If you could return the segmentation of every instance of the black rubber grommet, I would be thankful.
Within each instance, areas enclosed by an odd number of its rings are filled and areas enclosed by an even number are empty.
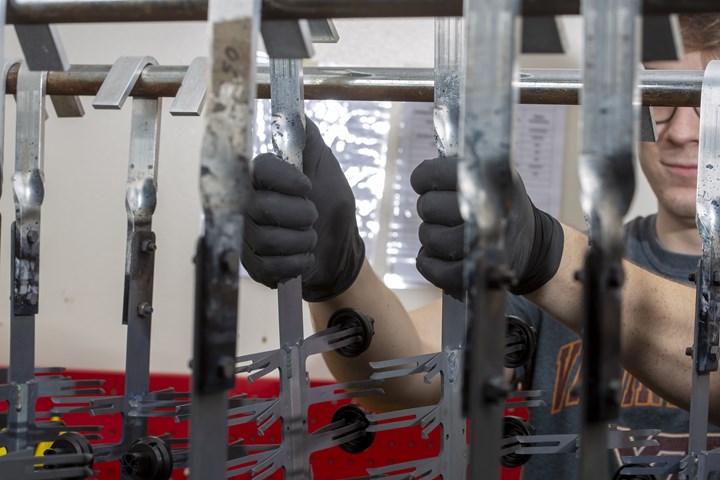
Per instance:
[[[507,368],[518,368],[523,366],[533,357],[537,344],[537,332],[535,328],[528,324],[523,320],[516,316],[507,315],[506,317],[506,337],[516,336],[520,338],[521,349],[505,355],[504,360],[504,366]]]
[[[344,421],[348,424],[355,423],[359,423],[359,428],[363,430],[363,434],[359,437],[353,440],[340,444],[339,447],[344,451],[351,454],[358,454],[365,451],[373,444],[375,436],[375,432],[367,432],[366,429],[371,425],[367,418],[367,411],[356,405],[350,404],[339,408],[334,414],[332,418],[332,423]]]
[[[76,465],[63,465],[63,467],[74,466],[79,467],[83,466],[92,467],[94,460],[92,456],[93,452],[91,444],[83,435],[76,432],[65,432],[56,439],[49,448],[42,452],[44,456],[68,454],[90,454],[91,456],[89,463],[80,463]],[[56,468],[56,465],[45,465],[44,468],[48,470]],[[80,480],[86,477],[77,477],[76,480]]]
[[[171,448],[164,440],[158,437],[149,436],[140,439],[133,443],[128,451],[121,459],[121,468],[124,475],[133,480],[166,480],[170,479],[173,468],[173,461]]]
[[[353,358],[358,356],[367,350],[370,346],[374,332],[374,319],[352,308],[343,308],[334,312],[328,321],[328,328],[339,326],[343,329],[359,328],[360,332],[356,334],[361,340],[349,345],[335,349],[339,354],[348,358]]]
[[[517,436],[524,436],[535,435],[535,428],[525,420],[519,417],[513,416],[503,416],[503,438],[509,438]],[[516,468],[525,464],[533,456],[531,455],[511,453],[506,455],[502,456],[501,461],[502,465],[507,468]]]

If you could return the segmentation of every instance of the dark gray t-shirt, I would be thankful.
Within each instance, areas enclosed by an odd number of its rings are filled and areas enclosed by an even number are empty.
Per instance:
[[[521,297],[509,296],[508,312],[519,316],[538,329],[538,344],[531,373],[532,383],[531,388],[543,390],[547,407],[539,407],[531,409],[531,422],[538,434],[580,433],[581,427],[581,414],[576,387],[581,380],[581,339],[574,333]],[[648,389],[625,371],[622,378],[622,392],[621,415],[617,423],[620,429],[636,429],[655,428],[663,430],[657,438],[660,446],[611,452],[611,475],[618,469],[620,455],[638,455],[681,454],[687,451],[688,413],[670,404]],[[655,215],[634,220],[625,225],[626,243],[626,257],[631,261],[653,272],[682,283],[689,283],[688,275],[696,270],[698,257],[673,253],[664,249],[656,236]],[[535,455],[523,468],[523,480],[544,479],[576,479],[577,460],[574,454]],[[720,448],[720,430],[710,425],[708,448]],[[687,328],[693,328],[693,319],[689,318]],[[719,474],[710,478],[720,478]]]

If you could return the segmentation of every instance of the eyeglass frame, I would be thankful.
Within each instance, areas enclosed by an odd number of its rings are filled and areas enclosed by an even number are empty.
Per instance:
[[[677,106],[673,106],[672,109],[673,109],[670,115],[667,119],[663,120],[659,120],[655,119],[656,126],[657,125],[663,125],[669,123],[674,117],[679,107]],[[698,117],[699,119],[700,117],[700,107],[692,107]],[[654,109],[658,108],[659,107],[654,107]]]

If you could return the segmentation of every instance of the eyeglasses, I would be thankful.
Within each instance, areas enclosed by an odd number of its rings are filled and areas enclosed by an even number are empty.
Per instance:
[[[655,106],[653,108],[655,123],[659,125],[668,123],[672,120],[676,112],[678,107],[676,106],[668,107],[670,106]],[[692,107],[698,117],[700,117],[700,107]]]

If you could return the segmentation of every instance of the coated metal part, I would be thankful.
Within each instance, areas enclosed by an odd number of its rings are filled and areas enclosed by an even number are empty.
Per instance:
[[[379,68],[305,67],[303,72],[305,99],[316,99],[430,102],[434,100],[433,69]],[[520,103],[531,104],[556,104],[577,105],[582,84],[581,72],[577,70],[545,69],[524,69],[514,82],[520,93]],[[640,73],[640,92],[644,105],[699,106],[703,75],[702,71],[651,70]],[[66,72],[48,72],[48,95],[96,95],[111,67],[107,65],[74,65]],[[174,97],[187,72],[186,66],[147,66],[130,92],[131,96],[155,97],[159,96]],[[258,70],[258,98],[270,98],[269,68],[260,66]],[[7,76],[7,93],[14,94],[16,90],[17,68],[11,68]]]
[[[208,0],[144,0],[140,2],[125,0],[15,0],[9,5],[7,23],[26,23],[141,22],[153,21],[205,21],[208,17]],[[461,0],[347,0],[340,2],[333,0],[264,0],[263,5],[263,19],[335,18],[390,17],[437,17],[462,15],[463,5]],[[719,9],[715,0],[686,0],[679,2],[664,0],[645,0],[643,9],[644,13],[662,14],[677,13],[700,13],[715,12]],[[524,16],[575,15],[580,11],[580,0],[524,0],[522,11]]]
[[[524,17],[522,23],[522,37],[521,52],[525,54],[561,54],[565,53],[566,41],[562,25],[555,16]]]
[[[175,116],[199,116],[205,103],[207,87],[207,76],[208,62],[207,58],[199,57],[193,60],[190,64],[174,99],[170,109],[170,113]]]
[[[684,54],[684,48],[681,35],[679,20],[678,16],[674,14],[672,15],[643,15],[642,40],[643,49],[642,54],[642,60],[646,62],[654,61],[673,60],[678,60],[683,58]]]
[[[311,58],[314,54],[314,49],[312,45],[312,35],[307,19],[301,19],[299,20],[281,20],[263,21],[261,27],[262,34],[266,50],[271,59],[292,59]]]
[[[29,25],[16,25],[15,28],[28,68],[33,71],[66,71],[70,65],[66,57],[59,35],[55,26],[46,24],[31,24]],[[52,95],[51,100],[58,117],[80,117],[84,116],[84,110],[79,98],[75,96],[58,96]]]
[[[337,43],[339,40],[339,35],[332,19],[315,19],[308,22],[311,33],[312,41],[314,43]]]
[[[584,480],[609,478],[606,452],[608,424],[618,417],[621,391],[620,338],[621,287],[623,280],[622,259],[624,242],[622,220],[629,207],[634,191],[633,159],[638,111],[634,106],[639,59],[636,25],[640,9],[640,0],[584,0],[585,52],[584,87],[582,93],[582,148],[579,165],[582,204],[589,227],[589,244],[583,273],[584,293],[582,412],[582,449],[580,453],[579,478]]]
[[[502,435],[503,379],[504,331],[496,327],[504,322],[506,289],[509,284],[504,248],[505,221],[512,196],[514,170],[510,152],[513,111],[516,98],[513,80],[517,50],[515,31],[520,2],[512,0],[465,0],[466,60],[463,131],[464,152],[458,165],[458,180],[460,209],[466,224],[466,255],[464,269],[468,294],[469,325],[464,368],[464,410],[470,420],[470,478],[499,479],[500,440]]]
[[[239,264],[245,208],[250,190],[249,161],[252,150],[252,131],[255,115],[255,71],[256,39],[259,32],[260,1],[211,0],[208,14],[211,36],[208,107],[205,111],[206,122],[201,151],[200,192],[204,221],[204,231],[198,243],[196,259],[196,295],[193,361],[192,400],[189,461],[191,478],[217,480],[226,478],[228,390],[235,385],[234,371],[226,367],[235,360],[238,313]]]
[[[696,313],[694,337],[692,352],[693,360],[688,453],[695,457],[707,448],[707,424],[708,418],[710,373],[718,370],[718,360],[717,347],[720,343],[720,310],[718,306],[720,299],[720,288],[714,280],[720,268],[720,207],[717,202],[720,195],[720,165],[717,160],[720,149],[719,121],[720,109],[720,61],[711,61],[706,68],[704,81],[701,107],[696,210],[696,222],[702,243],[702,254],[696,277]],[[692,479],[697,467],[695,462],[688,462],[685,474]]]
[[[16,248],[14,260],[13,297],[13,315],[26,316],[38,314],[39,297],[40,211],[44,196],[44,175],[43,170],[44,156],[45,72],[31,72],[24,66],[20,69],[18,82],[21,87],[17,93],[16,148],[15,172],[12,179],[16,210]],[[34,243],[28,240],[29,231],[34,231],[37,239]]]

